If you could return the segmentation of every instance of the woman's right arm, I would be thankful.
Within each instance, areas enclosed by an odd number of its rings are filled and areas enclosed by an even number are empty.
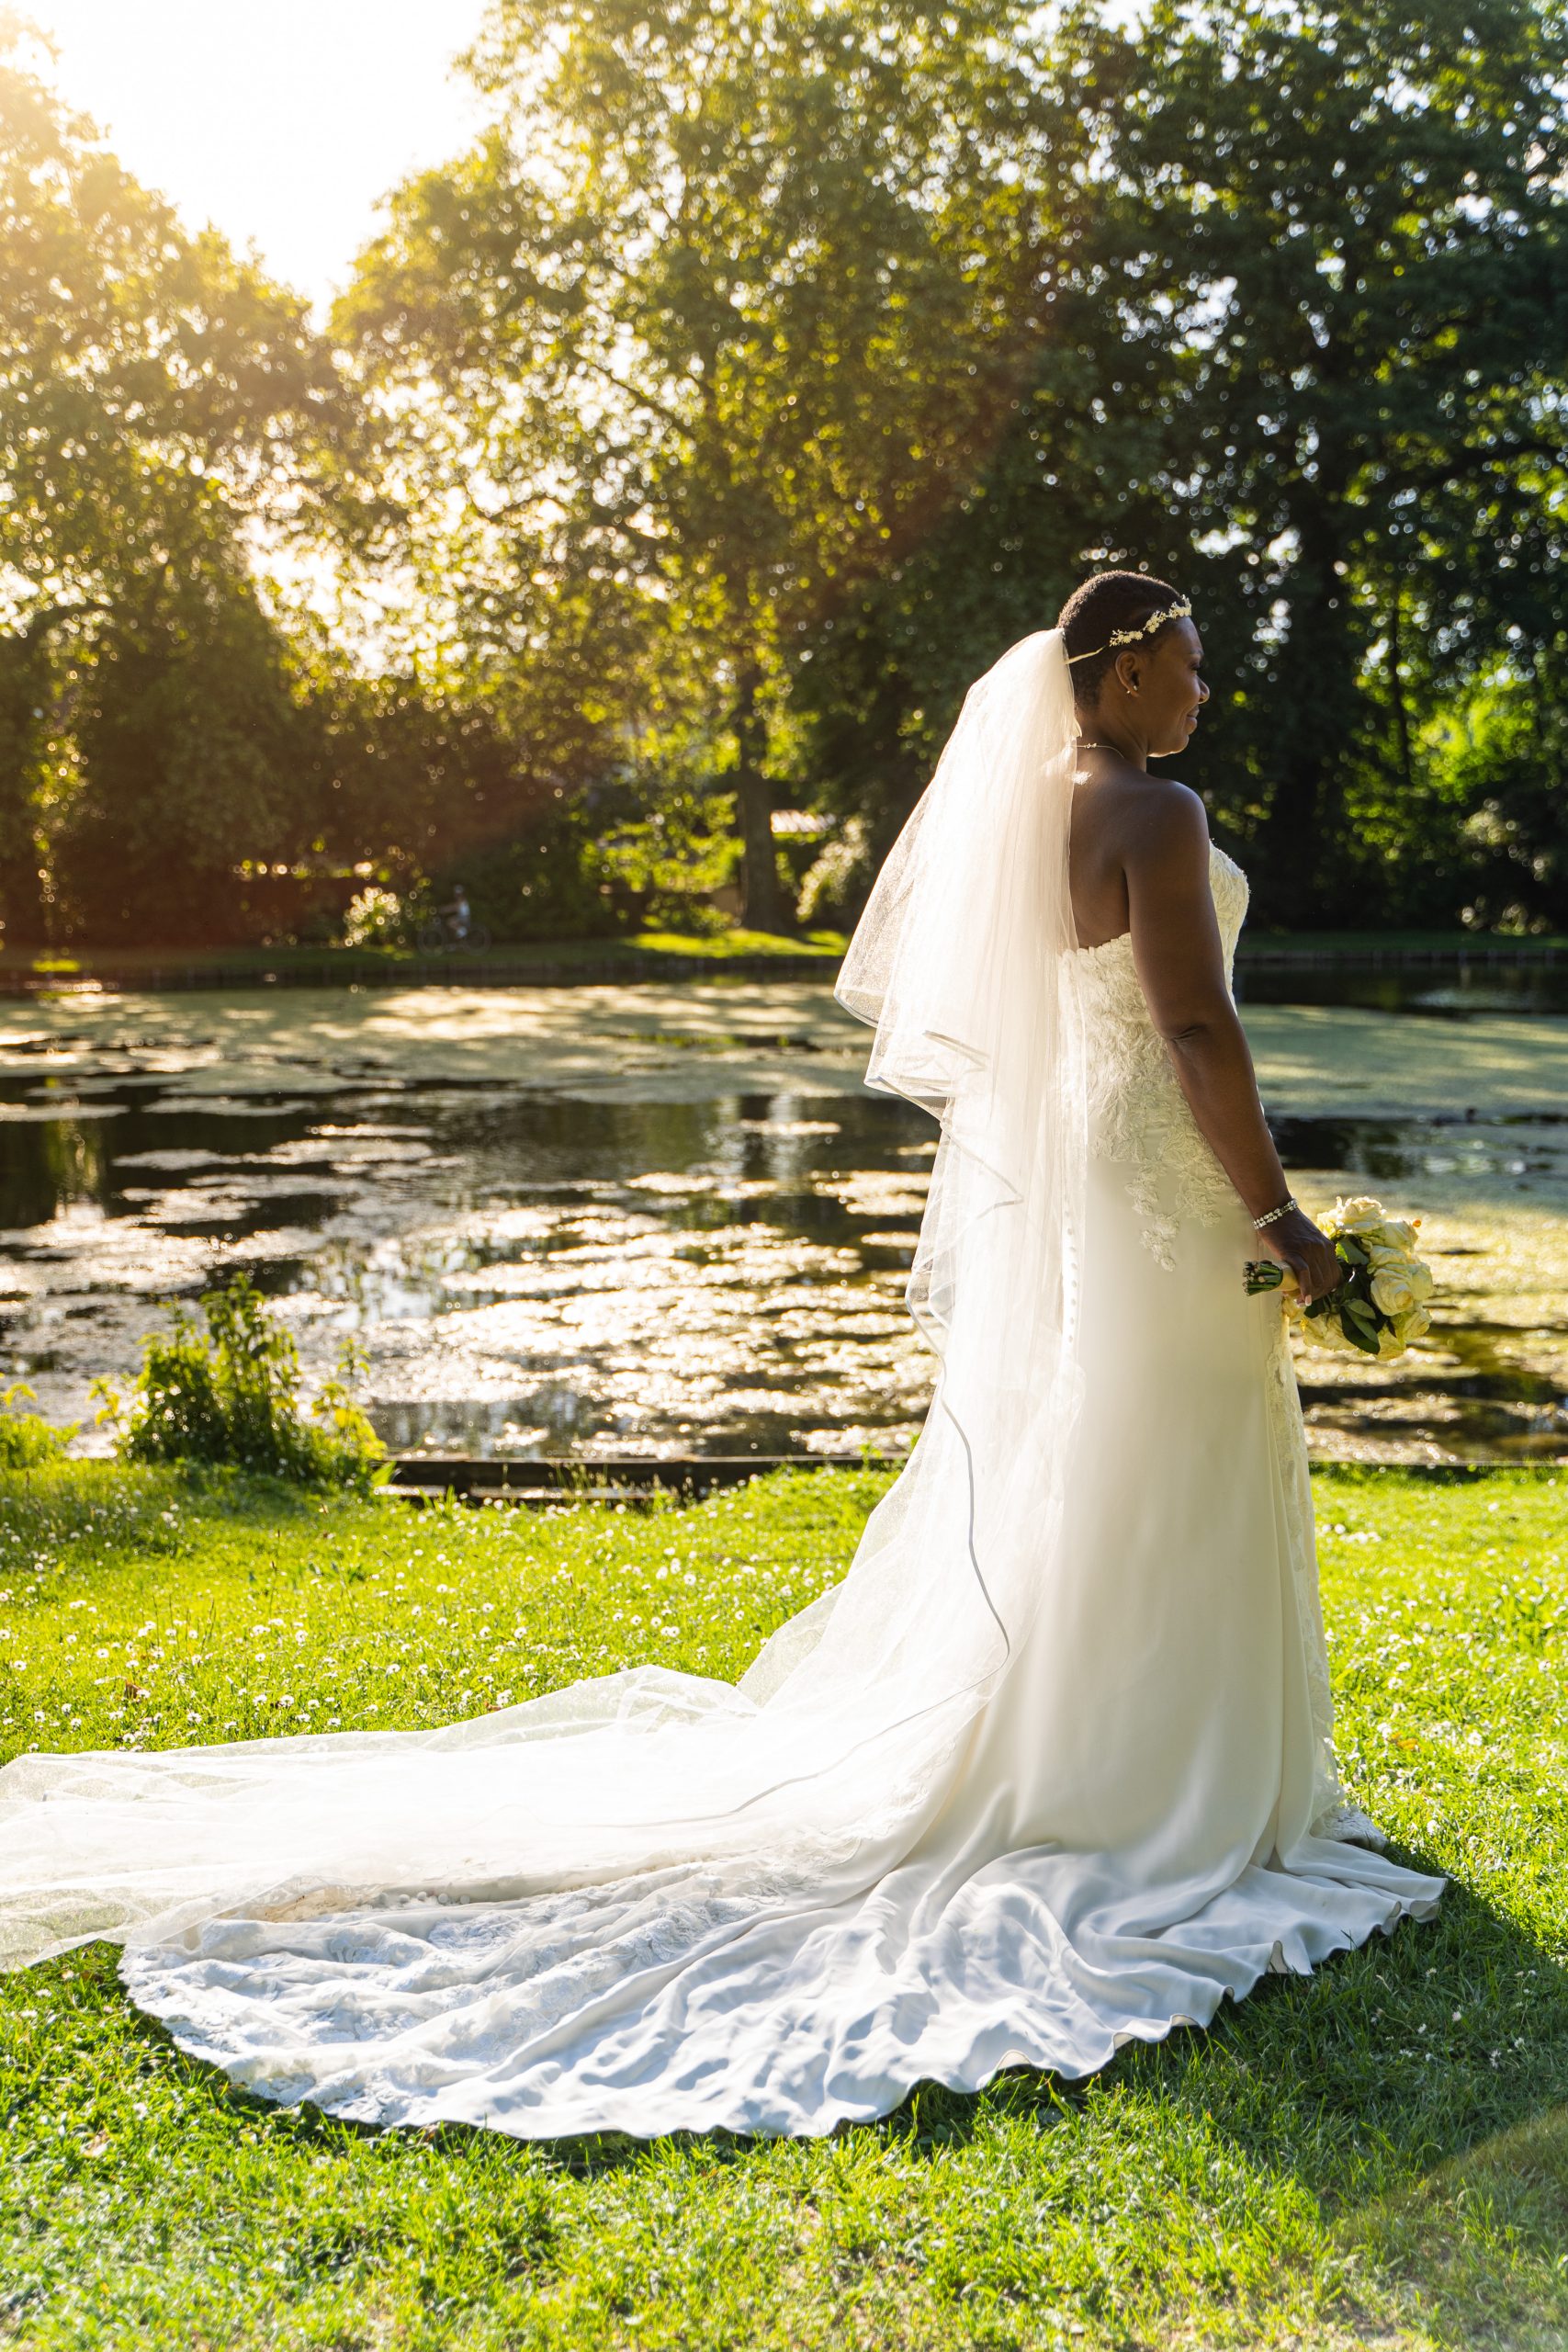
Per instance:
[[[1226,983],[1224,952],[1209,882],[1209,838],[1203,803],[1185,786],[1165,782],[1142,805],[1134,842],[1124,854],[1134,956],[1150,1012],[1170,1052],[1176,1073],[1198,1125],[1253,1218],[1266,1214],[1285,1200],[1290,1189],[1263,1114],[1250,1051]],[[1295,1210],[1260,1229],[1258,1242],[1293,1272],[1307,1302],[1338,1286],[1343,1273],[1331,1244],[1303,1211]]]

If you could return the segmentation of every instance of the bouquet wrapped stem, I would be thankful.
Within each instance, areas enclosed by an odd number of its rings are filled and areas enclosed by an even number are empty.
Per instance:
[[[1377,1200],[1361,1196],[1341,1201],[1319,1222],[1343,1269],[1343,1281],[1335,1288],[1303,1307],[1291,1270],[1272,1260],[1247,1261],[1243,1279],[1248,1294],[1280,1290],[1286,1312],[1299,1318],[1317,1344],[1384,1360],[1398,1355],[1428,1328],[1433,1280],[1429,1268],[1415,1252],[1420,1221],[1389,1218]]]

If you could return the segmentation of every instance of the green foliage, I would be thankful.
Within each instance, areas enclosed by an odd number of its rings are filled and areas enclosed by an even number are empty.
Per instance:
[[[1568,660],[1553,664],[1543,647],[1527,675],[1493,677],[1444,708],[1430,726],[1423,761],[1438,792],[1461,813],[1469,891],[1463,917],[1472,927],[1519,933],[1568,928],[1568,703],[1553,687],[1553,671],[1568,684]]]
[[[0,2290],[17,2350],[299,2352],[374,2340],[386,2352],[620,2352],[631,2342],[726,2352],[838,2352],[850,2344],[953,2352],[1148,2346],[1554,2352],[1568,2334],[1562,2220],[1568,2190],[1568,1894],[1560,1860],[1568,1819],[1560,1702],[1568,1623],[1562,1474],[1502,1471],[1449,1486],[1404,1473],[1325,1469],[1314,1476],[1341,1747],[1354,1791],[1416,1865],[1451,1874],[1439,1916],[1330,1959],[1311,1979],[1270,1977],[1208,2030],[1129,2049],[1084,2084],[1011,2070],[975,2097],[921,2087],[887,2121],[794,2144],[703,2135],[533,2145],[479,2130],[384,2132],[272,2108],[179,2052],[128,2003],[104,1945],[0,1980]],[[288,1731],[424,1726],[647,1660],[732,1678],[777,1623],[839,1577],[883,1479],[852,1473],[790,1473],[690,1508],[408,1510],[243,1477],[71,1463],[0,1484],[0,1749],[175,1747]]]
[[[288,649],[250,576],[249,534],[299,499],[310,469],[307,447],[340,400],[333,360],[299,303],[209,232],[188,235],[162,199],[138,186],[29,68],[28,36],[9,11],[0,20],[0,614],[15,636],[0,660],[0,886],[8,940],[39,941],[47,924],[109,936],[178,934],[242,857],[277,857],[300,820],[294,780],[302,764]],[[52,868],[47,907],[39,868]]]
[[[780,797],[861,821],[874,865],[918,794],[967,682],[1094,566],[1130,560],[1180,581],[1195,597],[1215,688],[1188,774],[1253,876],[1255,922],[1530,927],[1568,921],[1568,619],[1562,556],[1568,502],[1568,23],[1555,2],[1161,0],[1134,31],[1090,4],[1045,17],[1019,0],[907,5],[495,0],[469,63],[491,122],[465,156],[398,189],[327,335],[215,234],[191,235],[49,91],[8,17],[0,51],[0,910],[7,939],[220,940],[249,921],[235,869],[371,870],[399,896],[460,879],[497,940],[603,936],[643,913],[690,928],[697,870],[739,863],[748,923],[777,931],[802,876],[776,855],[768,818]],[[807,900],[847,918],[865,876],[832,869]],[[726,800],[735,838],[695,848]]]
[[[736,958],[773,960],[779,967],[779,977],[787,978],[790,961],[801,957],[841,958],[849,944],[843,933],[829,929],[784,934],[750,931],[739,925],[721,922],[720,927],[679,931],[650,930],[637,933],[635,944],[639,956],[646,955],[701,958],[719,968]]]
[[[1181,582],[1195,598],[1215,692],[1185,771],[1250,869],[1256,921],[1320,925],[1490,919],[1512,902],[1546,907],[1531,857],[1562,863],[1562,750],[1540,762],[1540,794],[1517,819],[1515,873],[1499,875],[1464,823],[1505,778],[1472,771],[1461,796],[1423,752],[1431,722],[1501,664],[1540,702],[1539,744],[1568,681],[1568,608],[1562,592],[1568,343],[1567,23],[1557,7],[1348,0],[1291,10],[1243,0],[1189,7],[1169,0],[1124,34],[1084,12],[1063,29],[1104,162],[1083,198],[1084,245],[1066,255],[1014,421],[910,557],[838,605],[799,646],[810,667],[791,684],[807,721],[807,764],[835,805],[864,812],[881,846],[921,783],[970,675],[1009,639],[1052,618],[1064,591],[1090,565],[1130,560]]]
[[[851,816],[835,836],[823,844],[805,872],[797,903],[797,916],[803,926],[827,922],[852,923],[863,907],[874,876],[868,826],[863,819]]]
[[[0,1470],[26,1470],[62,1459],[75,1428],[59,1430],[39,1416],[17,1410],[17,1401],[31,1399],[35,1393],[26,1383],[15,1383],[0,1393]]]
[[[599,838],[592,805],[585,800],[554,807],[550,815],[531,820],[512,840],[489,846],[478,845],[459,858],[447,860],[434,874],[428,895],[434,903],[444,903],[458,884],[466,890],[475,920],[487,927],[495,941],[509,943],[613,936],[631,927],[637,909]]]
[[[1044,291],[1065,229],[1055,198],[1085,148],[1077,109],[1041,71],[1037,19],[1017,5],[801,10],[783,0],[704,1],[671,17],[631,0],[559,9],[543,0],[500,0],[476,50],[476,73],[503,127],[458,164],[403,188],[335,321],[358,357],[404,497],[394,528],[401,553],[451,611],[452,633],[487,688],[529,693],[541,643],[584,667],[575,699],[598,715],[605,743],[661,723],[728,739],[726,766],[746,852],[747,921],[775,923],[780,899],[769,831],[772,695],[781,652],[860,579],[898,560],[994,438],[1044,322]],[[477,480],[507,486],[493,507],[471,496]]]
[[[343,943],[351,947],[390,947],[409,944],[410,921],[404,900],[395,892],[379,885],[370,885],[355,894],[345,911],[343,925]]]
[[[215,528],[214,540],[193,560],[204,567],[197,579],[128,587],[115,614],[100,622],[75,659],[73,707],[79,782],[56,810],[51,853],[56,935],[106,943],[225,939],[238,896],[234,871],[241,858],[269,857],[290,847],[297,810],[292,789],[306,730],[292,695],[287,654],[242,568]]]
[[[603,837],[604,864],[649,924],[678,931],[717,931],[726,921],[706,900],[714,893],[735,881],[740,859],[733,833],[734,798],[727,794],[704,795],[676,786],[607,829]]]
[[[1189,526],[1241,533],[1229,564],[1243,575],[1252,643],[1242,658],[1250,707],[1233,709],[1227,752],[1235,790],[1266,803],[1253,861],[1266,911],[1293,922],[1328,902],[1379,907],[1399,876],[1362,855],[1345,806],[1358,763],[1382,756],[1414,801],[1422,781],[1402,748],[1425,698],[1502,651],[1512,619],[1529,608],[1535,644],[1562,639],[1568,613],[1551,594],[1566,420],[1561,383],[1568,347],[1565,71],[1568,28],[1558,11],[1466,0],[1336,0],[1285,11],[1229,0],[1191,17],[1168,0],[1155,11],[1122,104],[1118,156],[1148,209],[1154,252],[1139,294],[1207,314],[1207,333],[1181,352],[1183,440],[1204,451]]]
[[[298,1350],[291,1335],[276,1323],[249,1280],[243,1278],[203,1295],[200,1304],[205,1328],[176,1307],[170,1332],[149,1336],[128,1409],[104,1383],[107,1417],[118,1425],[117,1453],[126,1463],[227,1464],[305,1484],[345,1486],[365,1492],[384,1474],[384,1448],[342,1378],[324,1384],[307,1419],[299,1410]]]

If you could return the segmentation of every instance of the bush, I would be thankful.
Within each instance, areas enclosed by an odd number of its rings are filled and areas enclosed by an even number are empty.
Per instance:
[[[357,893],[347,907],[343,922],[344,944],[353,948],[393,946],[406,944],[410,924],[403,900],[394,891],[372,884]]]
[[[732,927],[733,918],[713,903],[714,894],[735,888],[741,863],[741,850],[734,835],[734,794],[705,792],[690,786],[667,785],[625,795],[619,820],[604,833],[603,851],[607,869],[650,926],[714,936]],[[793,898],[793,881],[783,885]]]
[[[291,1336],[275,1322],[254,1287],[243,1278],[200,1299],[205,1329],[180,1308],[174,1309],[172,1330],[148,1338],[129,1411],[106,1383],[107,1418],[118,1425],[117,1453],[127,1463],[228,1464],[312,1485],[347,1487],[365,1493],[386,1475],[384,1448],[342,1378],[325,1384],[307,1419],[299,1408],[299,1352]]]
[[[852,925],[863,907],[874,878],[868,827],[862,818],[851,817],[839,834],[823,845],[804,876],[797,905],[797,920],[805,927],[828,923]]]
[[[458,886],[465,891],[476,922],[487,928],[495,942],[520,944],[610,936],[629,928],[631,910],[604,858],[587,806],[576,801],[507,842],[469,850],[462,858],[445,865],[432,875],[428,895],[434,904],[446,904]]]
[[[59,1460],[75,1431],[73,1427],[59,1431],[39,1416],[15,1410],[16,1399],[30,1399],[35,1392],[25,1384],[17,1382],[0,1393],[0,1470],[27,1469]]]

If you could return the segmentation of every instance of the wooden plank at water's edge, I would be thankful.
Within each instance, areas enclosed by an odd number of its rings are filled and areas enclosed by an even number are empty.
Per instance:
[[[595,1460],[547,1458],[504,1462],[484,1458],[414,1457],[396,1462],[391,1480],[378,1490],[382,1496],[417,1505],[448,1497],[463,1502],[549,1505],[569,1502],[647,1501],[660,1489],[692,1501],[780,1470],[897,1471],[908,1460],[908,1454],[796,1456],[611,1457]],[[1427,1484],[1466,1484],[1483,1479],[1499,1466],[1555,1480],[1568,1464],[1568,1457],[1548,1456],[1531,1460],[1367,1464],[1367,1468],[1388,1468]]]
[[[414,1456],[396,1462],[390,1481],[378,1491],[396,1499],[422,1501],[448,1495],[461,1500],[547,1503],[564,1500],[647,1499],[658,1489],[671,1490],[693,1500],[782,1469],[892,1470],[901,1466],[906,1455],[812,1455],[768,1456],[751,1454],[739,1456],[493,1459]]]

